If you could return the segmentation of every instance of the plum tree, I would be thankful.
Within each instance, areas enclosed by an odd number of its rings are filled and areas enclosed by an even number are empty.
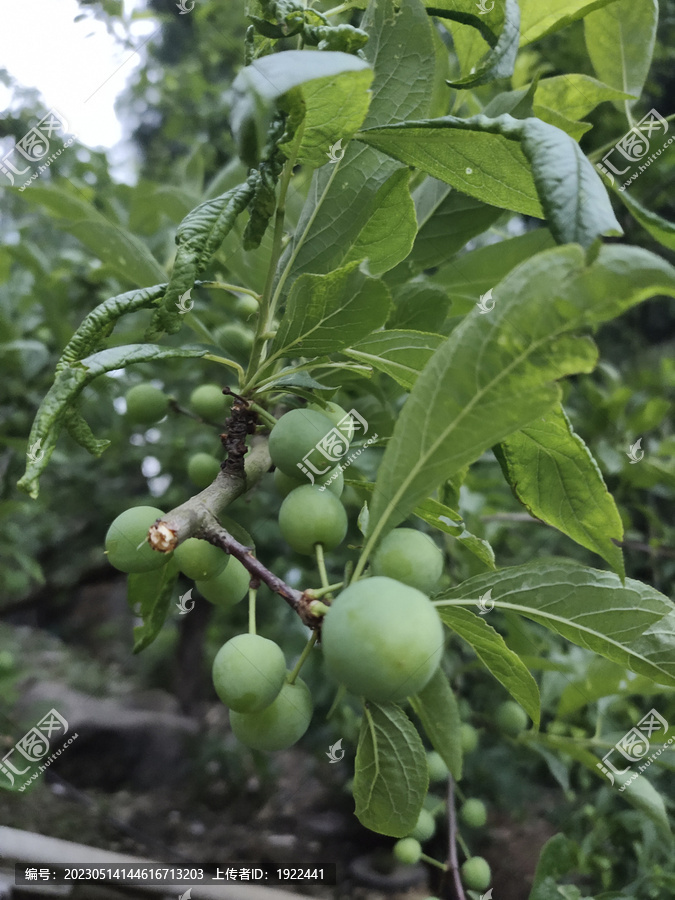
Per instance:
[[[207,453],[200,452],[192,455],[188,461],[187,468],[188,476],[196,487],[202,489],[208,486],[216,477],[220,469],[220,464],[219,460]]]
[[[287,475],[297,477],[302,474],[299,464],[311,470],[314,475],[325,474],[336,465],[348,450],[348,443],[344,438],[340,440],[330,434],[334,427],[333,422],[321,412],[309,409],[295,409],[284,414],[277,422],[270,435],[269,442],[269,450],[273,463]],[[317,444],[328,437],[329,446],[324,446],[326,453],[317,448]]]
[[[338,498],[327,490],[322,492],[316,487],[307,485],[295,489],[286,497],[281,506],[279,514],[279,524],[282,536],[296,552],[306,555],[313,555],[316,544],[321,543],[326,550],[332,550],[341,543],[347,533],[348,521],[346,513]]]
[[[310,403],[307,408],[321,413],[329,419],[340,431],[346,438],[348,442],[352,441],[355,430],[355,424],[353,419],[342,406],[332,401],[328,401],[324,407],[317,403]]]
[[[429,773],[429,778],[430,782],[438,782],[447,780],[449,773],[448,767],[440,755],[437,751],[432,751],[427,754],[427,762]]]
[[[156,520],[164,515],[163,511],[157,508],[146,506],[140,506],[129,509],[122,513],[111,523],[105,538],[105,551],[109,561],[115,568],[127,573],[141,573],[160,568],[166,564],[171,554],[156,552],[147,541],[148,529]]]
[[[161,390],[148,383],[142,383],[131,388],[125,393],[126,409],[126,418],[130,423],[140,425],[151,425],[162,419],[166,414],[169,404],[169,397]]]
[[[284,683],[279,693],[270,705],[258,712],[246,713],[230,712],[230,723],[234,734],[243,743],[251,748],[266,751],[276,751],[286,749],[296,743],[306,731],[311,720],[313,707],[310,691],[304,681],[298,678],[294,684]]]
[[[285,498],[293,490],[299,487],[305,486],[309,483],[306,477],[302,475],[298,478],[286,475],[282,470],[277,468],[274,472],[274,483],[281,496]],[[335,467],[324,475],[315,477],[314,482],[314,486],[321,486],[327,484],[327,489],[337,497],[342,495],[344,488],[344,476],[340,467]]]
[[[210,421],[220,423],[224,421],[228,414],[232,399],[223,395],[221,388],[214,384],[203,384],[194,389],[190,395],[189,402],[191,409],[201,417]]]
[[[225,568],[230,558],[226,553],[204,540],[193,538],[189,538],[177,547],[174,555],[181,572],[189,578],[195,581],[207,580],[216,576]]]
[[[487,820],[487,811],[484,803],[480,800],[476,798],[468,798],[461,807],[459,814],[462,821],[469,827],[481,827],[485,825]]]
[[[443,629],[436,610],[427,597],[416,589],[382,576],[376,576],[353,583],[336,598],[325,618],[322,630],[322,646],[328,671],[352,692],[371,700],[397,702],[417,693],[425,686],[439,665],[443,650]]]
[[[419,841],[412,837],[407,837],[397,841],[393,848],[394,857],[399,862],[406,865],[414,865],[420,860],[422,853],[422,849]]]
[[[467,754],[473,752],[478,745],[479,739],[478,731],[474,727],[467,723],[462,723],[460,727],[460,740],[463,754]]]
[[[433,815],[427,809],[422,809],[419,814],[415,827],[409,836],[415,839],[421,843],[423,843],[430,839],[435,834],[436,826]]]
[[[236,636],[225,643],[219,650],[214,659],[212,671],[214,687],[221,700],[233,710],[243,713],[249,713],[261,710],[270,705],[279,694],[286,677],[286,667],[284,655],[280,647],[272,641],[255,634],[244,633]]]
[[[225,607],[233,606],[239,602],[247,595],[251,576],[249,572],[237,559],[230,557],[224,569],[214,577],[209,579],[196,581],[196,586],[199,591],[207,600],[215,605]]]
[[[529,718],[523,708],[517,702],[510,700],[506,700],[497,709],[495,718],[498,728],[510,736],[515,737],[527,728],[529,724]]]
[[[389,577],[415,588],[427,594],[433,590],[441,576],[443,567],[443,555],[439,548],[429,536],[413,528],[395,528],[383,539],[372,558],[371,567],[373,575]]]
[[[490,866],[484,858],[478,856],[474,856],[464,862],[460,869],[462,880],[466,887],[472,890],[482,891],[488,888],[491,880],[491,873]]]

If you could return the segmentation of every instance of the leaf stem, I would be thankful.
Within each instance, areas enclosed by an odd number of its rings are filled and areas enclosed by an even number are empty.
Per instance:
[[[330,588],[325,564],[324,549],[322,543],[317,543],[315,546],[317,565],[319,571],[322,588],[325,590]]]
[[[212,354],[208,353],[202,357],[233,369],[236,371],[239,379],[239,384],[244,380],[244,370],[240,365],[232,360]]]
[[[261,295],[251,289],[242,286],[216,281],[201,281],[196,283],[197,285],[208,288],[249,295],[258,301],[261,299]]]
[[[293,685],[302,667],[309,655],[318,638],[318,631],[314,630],[306,645],[305,646],[299,659],[291,673],[287,677],[287,682]]]
[[[308,589],[305,593],[313,599],[317,599],[328,594],[333,591],[343,587],[343,582],[333,583],[324,587],[316,589]]]

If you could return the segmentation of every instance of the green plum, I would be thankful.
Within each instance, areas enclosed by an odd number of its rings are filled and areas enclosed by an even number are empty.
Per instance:
[[[411,837],[407,837],[397,841],[393,848],[394,857],[399,862],[406,865],[414,865],[420,860],[422,853],[422,849],[419,841]]]
[[[231,556],[224,569],[217,575],[210,579],[196,581],[196,587],[205,599],[217,606],[226,607],[232,606],[240,602],[248,593],[251,575],[240,561]]]
[[[279,514],[279,526],[283,537],[296,552],[306,555],[314,555],[316,543],[321,543],[326,550],[332,550],[340,544],[346,535],[348,524],[347,515],[339,499],[328,490],[322,491],[316,487],[307,485],[295,489],[286,497],[281,506]]]
[[[373,575],[387,576],[429,594],[436,586],[443,571],[443,553],[429,536],[415,529],[402,527],[392,530],[380,543],[371,561],[371,570]]]
[[[219,460],[207,453],[200,452],[192,455],[188,461],[187,470],[188,476],[195,486],[200,489],[203,489],[213,482],[220,470],[220,464]]]
[[[166,414],[169,404],[169,397],[161,390],[148,383],[142,383],[131,388],[125,395],[126,407],[126,418],[130,423],[138,425],[151,425],[162,419]]]
[[[449,769],[439,753],[432,751],[427,754],[427,762],[429,773],[429,779],[431,783],[443,781],[447,780],[449,773]]]
[[[109,561],[115,568],[127,573],[141,573],[160,568],[167,563],[172,554],[155,551],[147,541],[148,531],[157,519],[163,516],[164,512],[156,507],[138,506],[127,510],[118,516],[109,527],[105,540],[105,550]]]
[[[286,675],[285,659],[280,647],[274,642],[255,634],[238,634],[222,646],[215,657],[212,671],[214,687],[221,700],[233,710],[242,713],[256,712],[269,706],[278,695],[284,683]]]
[[[179,545],[175,551],[175,558],[181,572],[194,581],[206,580],[215,577],[225,568],[230,558],[224,551],[201,539],[189,538]]]
[[[474,798],[469,798],[462,805],[459,812],[460,818],[467,826],[475,828],[485,826],[487,819],[487,811],[485,805],[481,800]]]
[[[281,496],[285,498],[291,491],[299,487],[307,486],[309,482],[307,478],[299,473],[299,478],[289,476],[277,468],[274,472],[274,482],[277,489]],[[314,482],[314,486],[322,486],[328,484],[326,489],[339,498],[342,494],[344,489],[344,476],[342,470],[338,467],[336,467],[324,475],[315,477]]]
[[[233,398],[223,396],[222,389],[216,384],[205,384],[194,389],[190,395],[189,404],[192,410],[204,419],[214,422],[221,423],[228,417]]]
[[[462,880],[465,886],[471,890],[482,891],[488,889],[491,879],[491,872],[490,867],[486,860],[482,857],[474,856],[463,863],[460,869]]]
[[[230,723],[234,734],[242,743],[251,748],[266,751],[276,751],[286,749],[296,743],[306,731],[311,720],[313,708],[311,696],[306,684],[299,677],[294,684],[285,683],[275,700],[268,706],[259,712],[247,713],[230,712]]]
[[[269,452],[275,466],[291,477],[299,477],[310,471],[314,477],[328,473],[340,460],[348,450],[348,443],[344,437],[334,433],[334,423],[320,412],[308,409],[296,409],[288,412],[279,419],[271,432],[269,440]],[[321,443],[324,452],[316,446]]]
[[[527,728],[529,724],[529,719],[526,712],[519,704],[511,700],[503,702],[497,709],[495,718],[498,728],[510,736],[515,737]]]
[[[337,427],[350,443],[353,438],[355,429],[355,424],[353,419],[342,406],[329,400],[324,408],[319,403],[312,403],[308,405],[308,409],[320,412],[324,415]]]

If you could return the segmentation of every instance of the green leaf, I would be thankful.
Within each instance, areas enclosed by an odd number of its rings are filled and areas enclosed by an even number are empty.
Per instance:
[[[540,698],[537,683],[518,655],[508,648],[501,635],[480,616],[459,607],[443,606],[442,602],[436,607],[443,622],[469,644],[486,667],[526,711],[538,728],[540,720]]]
[[[394,307],[387,325],[393,330],[409,330],[413,331],[439,333],[444,325],[450,304],[450,300],[443,289],[430,283],[426,280],[407,282],[393,288]]]
[[[573,121],[580,120],[600,104],[607,101],[620,101],[631,99],[631,95],[601,82],[587,75],[574,73],[563,76],[557,76],[540,80],[534,95],[534,112],[541,108],[554,111]]]
[[[486,316],[475,310],[466,316],[431,358],[415,384],[397,420],[380,465],[371,509],[370,536],[363,554],[367,554],[375,542],[463,466],[475,461],[484,451],[547,412],[560,401],[558,380],[566,374],[592,371],[597,356],[593,342],[577,333],[615,317],[648,297],[660,293],[675,295],[675,269],[650,252],[627,246],[602,246],[593,262],[587,265],[580,247],[568,246],[539,254],[517,267],[495,288],[494,309]]]
[[[330,79],[339,80],[338,76],[348,72],[359,72],[369,69],[368,63],[356,56],[338,51],[311,52],[296,50],[288,50],[259,58],[240,70],[232,85],[231,98],[230,125],[242,158],[247,165],[256,166],[258,162],[274,112],[276,101],[286,93],[316,79],[326,80],[324,86],[318,86],[318,90],[303,98],[305,103],[313,99],[314,105],[310,129],[320,127],[327,117],[325,90]],[[336,98],[335,109],[350,96],[350,85],[343,89],[337,88],[341,96]],[[308,138],[307,150],[311,160],[316,152],[315,135]],[[366,82],[361,80],[360,86],[365,97]]]
[[[453,778],[458,781],[462,778],[461,720],[457,702],[446,675],[439,667],[424,689],[417,695],[409,698],[412,708],[419,719],[433,747],[440,755],[447,766]]]
[[[651,236],[663,246],[671,250],[675,250],[675,224],[647,209],[635,200],[623,187],[619,187],[618,192],[621,200],[635,218]]]
[[[570,560],[542,560],[473,577],[459,586],[443,592],[433,600],[442,618],[444,607],[472,607],[490,589],[495,609],[514,612],[538,622],[572,642],[662,684],[675,686],[675,608],[668,598],[643,583],[628,578],[623,586],[616,574],[583,566]]]
[[[538,900],[538,890],[543,881],[550,878],[557,881],[577,866],[578,856],[578,845],[563,834],[556,834],[546,842],[541,851],[534,877],[532,889],[528,900]]]
[[[407,164],[412,165],[472,196],[492,205],[547,219],[550,229],[558,243],[576,242],[588,247],[597,237],[606,234],[617,235],[622,233],[599,175],[570,136],[537,118],[518,120],[507,114],[493,119],[481,115],[465,119],[448,116],[433,120],[417,121],[363,130],[357,134],[357,138]]]
[[[290,390],[298,388],[307,391],[318,390],[335,392],[335,388],[331,386],[327,386],[320,383],[305,371],[294,371],[287,374],[282,374],[285,370],[281,369],[278,377],[265,385],[264,390],[259,390],[260,393],[264,392],[286,390]]]
[[[314,173],[294,237],[282,256],[278,269],[288,285],[302,272],[325,273],[338,268],[375,211],[378,191],[400,166],[389,158],[359,143],[351,142],[341,162],[319,168]],[[382,125],[428,114],[435,83],[432,26],[420,0],[409,0],[403,5],[390,0],[372,0],[360,25],[370,36],[363,52],[373,69],[372,97],[365,125]]]
[[[524,46],[567,26],[593,11],[609,4],[613,4],[617,0],[519,0],[521,12],[521,34],[520,45]]]
[[[639,99],[648,74],[654,49],[658,19],[658,0],[620,0],[609,7],[600,9],[587,16],[584,20],[586,46],[597,77],[606,84]],[[620,109],[623,104],[616,103]]]
[[[326,275],[303,275],[294,282],[279,328],[272,344],[272,352],[266,364],[279,357],[296,356],[308,357],[325,355],[339,350],[383,325],[388,316],[391,302],[388,290],[382,281],[367,276],[359,269],[359,263],[353,263]]]
[[[392,377],[398,384],[407,389],[411,389],[420,373],[443,340],[443,336],[413,331],[390,330],[379,332],[342,351],[347,356],[361,362],[368,364]]]
[[[29,447],[37,445],[43,454],[39,459],[33,460],[29,456],[25,473],[16,486],[34,498],[39,495],[39,477],[46,467],[53,452],[60,432],[66,421],[68,412],[76,402],[84,387],[100,375],[136,363],[181,357],[188,358],[201,358],[207,353],[208,349],[191,347],[175,348],[146,344],[135,344],[110,348],[73,363],[59,371],[52,386],[41,403],[32,426],[28,443]]]
[[[563,532],[578,543],[603,557],[622,578],[625,573],[622,550],[613,542],[623,540],[623,525],[618,509],[606,486],[599,467],[584,442],[574,431],[562,407],[558,407],[522,430],[511,435],[499,445],[497,455],[505,475],[515,494],[532,515]]]
[[[134,627],[134,643],[133,652],[138,653],[154,641],[161,629],[168,613],[172,595],[179,574],[178,565],[171,558],[166,565],[159,569],[144,573],[129,574],[127,584],[127,599],[131,610],[138,610],[144,624]]]
[[[451,87],[464,89],[476,87],[500,79],[510,77],[513,73],[517,54],[520,31],[520,13],[518,0],[505,0],[504,7],[504,19],[502,29],[498,40],[481,61],[475,62],[470,73],[458,80],[447,82]],[[456,27],[452,29],[454,38],[456,34]]]
[[[403,837],[409,834],[415,826],[428,788],[428,772],[423,744],[416,730],[401,708],[392,703],[380,704],[369,702],[365,707],[356,755],[353,793],[356,807],[355,813],[361,824],[373,831],[394,837]]]
[[[75,236],[103,262],[124,279],[140,286],[165,281],[166,272],[143,243],[134,235],[121,226],[109,220],[91,204],[65,188],[51,185],[34,185],[25,195],[30,201],[39,203],[58,219],[56,224]]]
[[[374,275],[382,274],[392,268],[408,256],[412,248],[417,231],[417,224],[414,205],[408,186],[410,175],[409,170],[403,168],[397,170],[384,182],[375,195],[373,213],[344,258],[345,262],[367,258],[369,271]]]
[[[299,105],[300,111],[295,113],[302,120],[298,126],[299,138],[280,144],[280,148],[289,156],[296,139],[300,140],[295,163],[317,167],[329,162],[329,148],[339,140],[346,143],[362,124],[366,116],[371,98],[369,88],[373,78],[372,68],[365,67],[360,70],[344,72],[339,76],[312,80],[294,91],[291,102]]]
[[[494,551],[488,541],[480,538],[468,531],[462,518],[456,511],[434,499],[429,498],[413,510],[413,514],[435,528],[454,537],[461,544],[488,567],[492,569],[496,568]]]

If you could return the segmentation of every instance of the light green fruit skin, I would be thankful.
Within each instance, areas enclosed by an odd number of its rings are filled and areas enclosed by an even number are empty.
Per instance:
[[[204,489],[213,482],[220,470],[220,462],[214,457],[209,454],[200,452],[192,455],[189,460],[187,466],[188,477],[197,488]]]
[[[282,536],[296,552],[306,555],[314,555],[316,543],[321,543],[326,551],[333,550],[342,542],[347,532],[348,522],[346,511],[336,496],[328,491],[324,491],[312,486],[302,486],[292,491],[282,503],[279,514],[279,525]]]
[[[226,352],[237,358],[247,355],[249,353],[253,343],[253,334],[249,329],[240,324],[230,324],[219,327],[216,331],[214,335],[219,346],[223,348]]]
[[[529,724],[529,719],[527,714],[521,706],[514,701],[509,700],[502,703],[497,709],[495,720],[499,729],[509,735],[515,737],[527,728]]]
[[[491,880],[491,871],[488,863],[484,858],[475,856],[464,862],[460,869],[462,880],[466,887],[472,890],[482,891],[488,888]]]
[[[279,469],[275,469],[274,474],[274,480],[275,486],[282,497],[286,497],[293,490],[300,487],[309,485],[306,477],[302,476],[298,479],[287,475]],[[332,478],[326,489],[339,498],[342,494],[344,489],[344,476],[342,470],[336,467],[325,475],[315,478],[314,485],[319,486],[323,485]]]
[[[415,589],[385,577],[372,577],[353,583],[336,598],[325,617],[322,628],[322,647],[327,668],[330,674],[355,694],[376,701],[397,702],[417,693],[426,685],[438,667],[443,653],[444,636],[442,624],[434,607],[426,596]]]
[[[479,735],[477,730],[471,725],[463,722],[460,728],[460,738],[462,751],[464,755],[471,753],[477,748],[479,741]]]
[[[247,569],[235,557],[230,557],[229,561],[221,572],[213,578],[206,580],[198,580],[195,585],[205,599],[217,606],[224,607],[229,607],[238,603],[247,595],[251,576]]]
[[[431,813],[423,808],[420,813],[415,827],[409,836],[423,844],[434,835],[436,828],[435,821]]]
[[[259,304],[255,298],[248,295],[243,295],[238,297],[235,303],[235,310],[240,316],[247,319],[257,313],[259,309]]]
[[[285,659],[280,647],[273,642],[258,635],[250,634],[240,634],[225,643],[216,654],[212,669],[214,687],[221,700],[233,710],[242,713],[250,713],[262,710],[270,705],[278,695],[284,683],[286,675]]]
[[[431,783],[447,780],[449,774],[449,770],[442,758],[436,751],[432,751],[427,754],[427,762],[429,773],[429,779]]]
[[[405,865],[414,865],[421,859],[422,849],[419,841],[411,837],[406,837],[396,842],[393,848],[394,857],[399,862]]]
[[[304,409],[298,409],[290,411],[281,417],[270,433],[269,444],[269,452],[275,466],[291,477],[302,477],[304,474],[298,463],[310,470],[315,477],[325,474],[336,466],[348,448],[345,444],[335,445],[335,453],[339,458],[329,458],[316,448],[317,444],[333,430],[334,424],[324,415],[314,410]]]
[[[476,828],[484,826],[487,821],[487,811],[483,802],[475,798],[468,798],[461,807],[459,815],[461,819],[467,826]]]
[[[223,395],[220,386],[213,384],[206,384],[195,388],[190,395],[189,405],[192,410],[204,419],[219,423],[224,421],[228,414],[231,403],[231,398],[227,398]]]
[[[329,401],[324,409],[320,404],[314,403],[309,404],[307,408],[321,413],[327,417],[345,436],[350,443],[353,438],[355,430],[354,420],[350,417],[345,409],[335,402]],[[345,418],[349,421],[344,422]]]
[[[230,557],[220,549],[201,539],[189,538],[178,546],[174,552],[175,558],[181,572],[193,581],[207,580],[221,573],[228,563]]]
[[[145,383],[130,388],[125,395],[126,407],[126,418],[130,423],[140,425],[149,425],[157,422],[165,416],[169,405],[169,397],[153,385]]]
[[[160,509],[146,506],[139,506],[127,510],[121,514],[111,523],[105,538],[105,549],[109,562],[118,570],[128,573],[141,573],[159,569],[167,563],[173,554],[156,551],[147,542],[147,536],[150,526],[165,513]]]
[[[427,595],[436,587],[443,570],[443,555],[439,548],[429,536],[412,528],[398,528],[393,530],[383,539],[372,558],[371,565],[372,574],[386,576],[416,588]]]
[[[7,672],[13,669],[15,665],[15,660],[13,654],[9,651],[5,650],[0,652],[0,672]]]
[[[313,709],[311,695],[305,683],[299,677],[293,685],[285,683],[276,699],[267,707],[259,712],[245,713],[230,712],[230,723],[234,734],[243,743],[251,748],[269,752],[287,749],[298,741],[305,733],[311,720]]]

